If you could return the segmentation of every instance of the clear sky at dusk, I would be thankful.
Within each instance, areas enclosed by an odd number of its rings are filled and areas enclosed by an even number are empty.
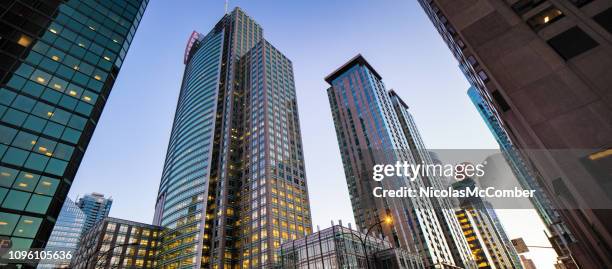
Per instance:
[[[345,0],[341,1],[301,0],[230,1],[230,7],[240,6],[263,27],[265,38],[293,61],[313,222],[315,226],[328,227],[331,220],[354,223],[335,133],[323,78],[358,53],[362,54],[381,75],[387,87],[392,88],[408,103],[427,146],[434,149],[498,148],[496,143],[466,95],[468,84],[458,68],[455,60],[416,0],[392,1]],[[72,199],[83,193],[98,192],[114,197],[111,216],[144,222],[151,222],[160,178],[183,71],[183,56],[187,40],[193,29],[206,34],[223,15],[224,5],[222,0],[181,1],[151,0],[70,192]],[[533,213],[514,213],[501,215],[511,237],[526,236],[519,232],[530,228],[542,237],[543,228]],[[539,268],[552,268],[553,255],[547,249],[531,253]],[[540,238],[534,244],[547,244]]]

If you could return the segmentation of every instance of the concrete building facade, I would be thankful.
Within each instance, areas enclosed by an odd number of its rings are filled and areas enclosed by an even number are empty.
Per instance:
[[[495,111],[495,115],[525,159],[541,176],[540,185],[550,198],[571,233],[566,235],[571,255],[578,265],[585,268],[612,268],[612,196],[612,184],[609,180],[612,154],[612,71],[612,37],[611,31],[612,1],[606,0],[418,0],[478,92]]]

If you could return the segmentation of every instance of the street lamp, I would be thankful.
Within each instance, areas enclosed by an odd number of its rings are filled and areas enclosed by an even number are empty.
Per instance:
[[[363,251],[364,249],[364,254],[366,261],[366,268],[369,269],[370,267],[368,255],[367,250],[367,243],[368,237],[373,228],[380,225],[384,223],[389,225],[393,223],[393,220],[391,216],[386,216],[381,220],[379,220],[368,228],[366,231],[365,237],[363,240],[360,235],[355,234],[351,229],[351,234],[356,235],[357,239],[358,238],[362,245]]]
[[[115,249],[120,247],[131,246],[138,246],[139,244],[135,242],[131,242],[133,243],[128,243],[116,245],[111,248],[100,255],[96,254],[97,251],[93,252],[91,256],[87,258],[85,265],[85,269],[88,269],[90,260],[95,254],[96,256],[96,258],[93,264],[95,268],[100,260],[100,257],[104,257],[106,255],[111,251]]]

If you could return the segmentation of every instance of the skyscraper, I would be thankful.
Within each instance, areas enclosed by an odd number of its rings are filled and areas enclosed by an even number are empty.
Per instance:
[[[43,248],[47,242],[75,175],[119,72],[147,4],[148,0],[122,1],[33,1],[10,0],[0,2],[0,220],[0,237],[12,241],[13,249]]]
[[[327,91],[330,103],[351,200],[354,216],[358,227],[363,230],[368,229],[387,216],[393,216],[393,225],[382,225],[382,232],[395,246],[404,248],[423,257],[426,268],[444,268],[458,266],[470,267],[470,251],[463,236],[453,211],[449,211],[452,220],[446,218],[447,213],[437,211],[450,208],[441,200],[433,200],[420,196],[412,198],[376,198],[373,193],[373,188],[396,189],[406,186],[415,189],[424,188],[432,184],[437,187],[441,183],[439,178],[421,178],[411,181],[406,177],[386,178],[379,182],[372,180],[372,167],[376,164],[394,164],[398,161],[405,161],[412,164],[426,160],[432,162],[429,153],[422,148],[415,150],[416,144],[411,147],[410,143],[421,143],[417,132],[409,115],[405,103],[393,92],[389,93],[382,82],[382,78],[360,54],[352,59],[324,79],[331,85]],[[452,250],[456,247],[457,260]],[[448,239],[444,234],[448,231]]]
[[[506,234],[495,212],[490,203],[477,196],[459,197],[460,206],[462,210],[469,212],[473,225],[476,227],[480,237],[482,238],[491,259],[491,263],[497,268],[522,268],[518,255],[512,244]],[[452,187],[457,190],[472,189],[477,187],[476,183],[473,179],[469,177],[454,183]]]
[[[477,223],[474,219],[471,211],[463,209],[456,210],[456,216],[460,223],[464,234],[468,243],[473,256],[479,268],[486,269],[495,268],[491,254],[479,229]]]
[[[83,211],[86,216],[85,225],[84,223],[83,232],[85,232],[95,225],[95,224],[103,219],[108,216],[113,202],[112,198],[107,198],[102,194],[93,192],[95,193],[87,194],[77,200],[77,206]]]
[[[82,210],[69,198],[66,198],[50,237],[45,248],[46,251],[70,251],[74,255],[82,233],[86,217]],[[69,268],[70,262],[70,258],[63,261],[52,261],[39,264],[37,268]]]
[[[498,143],[505,160],[512,170],[512,172],[520,184],[524,189],[535,190],[534,196],[529,198],[534,208],[547,228],[549,233],[549,240],[557,253],[559,260],[565,264],[568,268],[576,268],[568,248],[568,243],[572,241],[570,233],[561,219],[560,215],[552,205],[547,193],[543,191],[537,179],[538,175],[525,160],[510,139],[509,134],[504,130],[503,126],[499,121],[499,117],[495,116],[495,112],[478,93],[475,87],[471,86],[468,90],[468,95],[474,105]],[[486,161],[488,164],[498,162],[496,157]],[[493,176],[491,180],[499,181],[501,178]],[[484,173],[488,177],[490,173]],[[517,204],[518,208],[523,208]],[[483,182],[480,181],[482,187]]]
[[[574,260],[583,268],[612,268],[612,224],[610,214],[612,207],[612,185],[609,179],[612,156],[612,127],[611,116],[612,54],[612,2],[605,0],[500,0],[466,1],[418,0],[449,47],[478,93],[495,112],[495,116],[525,159],[539,175],[536,179],[571,232],[566,238]]]
[[[188,42],[185,54],[185,70],[157,200],[154,223],[165,227],[159,265],[163,268],[267,268],[273,265],[277,249],[283,241],[301,237],[311,231],[311,221],[292,65],[290,60],[263,38],[263,29],[241,9],[237,8],[221,19],[208,34],[194,32]]]
[[[473,260],[468,243],[465,239],[461,228],[455,214],[454,202],[448,197],[432,197],[430,200],[435,209],[435,212],[443,229],[445,237],[449,243],[450,250],[457,265],[466,268],[470,268],[476,265]],[[441,161],[432,159],[432,153],[428,151],[422,138],[407,104],[394,91],[390,89],[389,93],[395,112],[399,120],[403,133],[407,140],[409,148],[404,150],[411,153],[416,164],[432,165]],[[426,187],[432,187],[438,189],[444,189],[448,187],[448,178],[444,178],[440,175],[426,175],[421,178]]]

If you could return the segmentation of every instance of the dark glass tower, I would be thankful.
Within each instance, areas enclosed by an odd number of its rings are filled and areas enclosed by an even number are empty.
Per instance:
[[[0,235],[5,242],[11,240],[14,249],[42,248],[46,244],[86,149],[146,7],[148,0],[116,1],[16,1],[0,1]]]
[[[240,9],[236,9],[224,16],[208,34],[193,33],[188,43],[185,55],[185,70],[158,194],[154,223],[165,228],[159,264],[162,268],[270,268],[278,255],[276,250],[283,241],[299,238],[311,231],[311,222],[294,83],[291,61],[264,39],[261,27]]]

